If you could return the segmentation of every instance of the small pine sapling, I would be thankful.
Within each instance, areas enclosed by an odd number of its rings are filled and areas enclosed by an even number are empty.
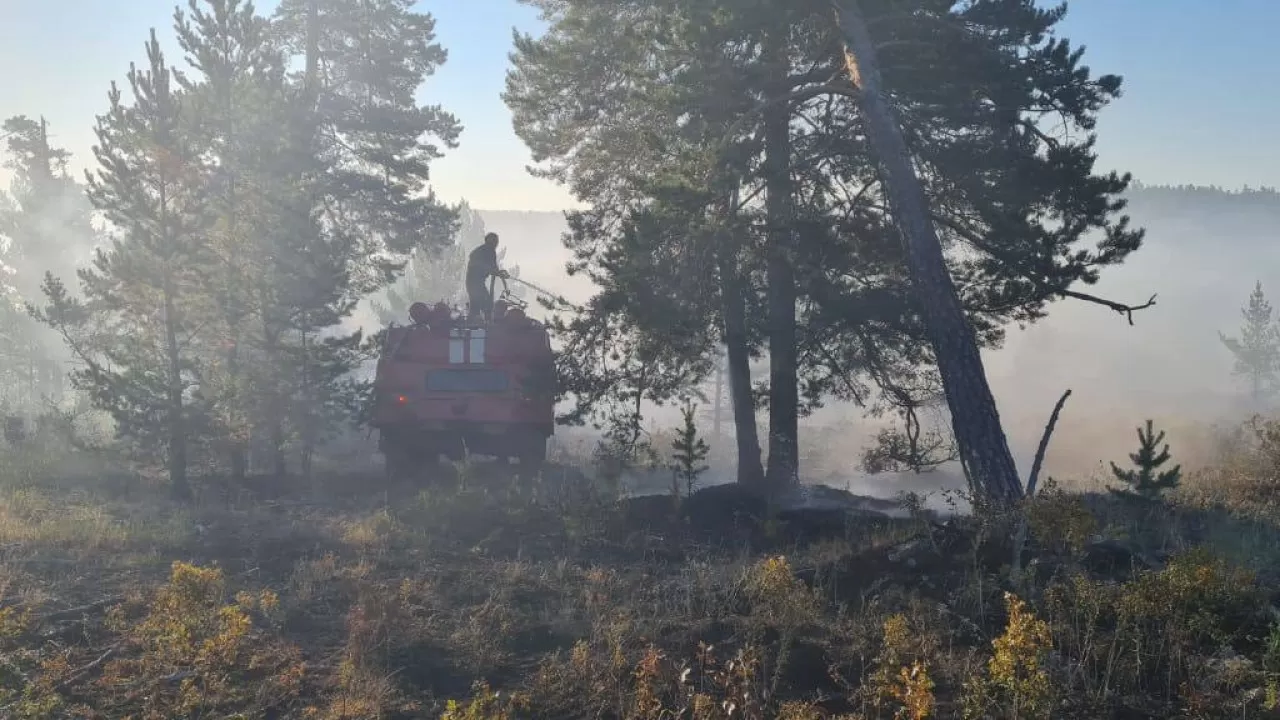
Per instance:
[[[709,445],[700,437],[696,422],[696,406],[688,401],[682,410],[683,424],[672,443],[673,453],[673,470],[677,483],[683,483],[686,490],[686,496],[691,495],[698,477],[710,467],[703,463],[709,455]]]
[[[1262,285],[1258,282],[1241,311],[1243,323],[1238,337],[1229,337],[1219,332],[1222,343],[1230,350],[1235,360],[1234,374],[1248,379],[1251,396],[1257,402],[1274,393],[1280,372],[1280,330],[1273,322],[1273,308],[1264,295]]]
[[[1114,475],[1128,487],[1111,490],[1117,495],[1130,498],[1138,498],[1151,501],[1158,500],[1165,491],[1176,488],[1180,482],[1181,472],[1180,464],[1166,470],[1159,470],[1171,457],[1168,444],[1156,451],[1165,438],[1165,432],[1161,430],[1158,434],[1154,431],[1152,420],[1148,419],[1144,428],[1137,428],[1140,445],[1138,452],[1128,455],[1137,469],[1123,470],[1112,461],[1111,468]]]

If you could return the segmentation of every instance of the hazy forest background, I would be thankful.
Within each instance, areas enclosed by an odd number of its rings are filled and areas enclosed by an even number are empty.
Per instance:
[[[533,160],[526,171],[570,198],[563,212],[442,198],[436,168],[476,137],[432,92],[434,77],[453,60],[427,4],[396,0],[286,0],[261,9],[240,0],[192,0],[137,25],[135,63],[100,90],[90,150],[62,140],[84,136],[0,95],[0,623],[0,717],[587,718],[734,720],[1122,717],[1267,718],[1280,709],[1280,324],[1267,297],[1280,291],[1276,189],[1162,185],[1099,159],[1100,120],[1127,98],[1126,67],[1092,66],[1060,7],[1024,0],[519,0],[540,15],[539,31],[504,34],[502,117]],[[553,333],[562,396],[551,462],[533,478],[468,458],[411,478],[385,474],[367,423],[382,332],[416,301],[462,303],[465,256],[491,230],[502,236],[501,259]],[[974,358],[977,347],[1000,414],[996,423]],[[1039,477],[1031,466],[1050,438]],[[820,483],[851,492],[796,490]]]
[[[1233,375],[1233,356],[1216,338],[1236,332],[1240,308],[1257,281],[1268,287],[1265,235],[1276,198],[1271,190],[1147,186],[1139,178],[1122,194],[1134,227],[1147,229],[1144,250],[1102,273],[1097,295],[1135,305],[1155,293],[1160,303],[1142,312],[1132,327],[1102,307],[1068,300],[1054,303],[1048,316],[1023,330],[1011,323],[1001,347],[984,349],[988,372],[1018,463],[1025,474],[1047,409],[1066,387],[1076,393],[1045,459],[1048,472],[1060,475],[1090,474],[1106,459],[1125,451],[1130,427],[1149,416],[1160,421],[1193,465],[1212,441],[1215,425],[1234,422],[1260,408],[1248,382]],[[5,124],[6,166],[11,185],[5,207],[7,291],[6,373],[3,400],[9,413],[34,418],[50,389],[63,406],[87,411],[93,391],[67,395],[64,374],[82,361],[52,329],[31,322],[22,304],[45,302],[40,286],[47,270],[76,294],[76,273],[108,238],[102,224],[111,204],[131,201],[103,196],[90,203],[79,167],[93,167],[93,158],[75,158],[57,144],[60,129],[44,126],[38,108],[25,108]],[[564,265],[573,258],[561,240],[569,228],[561,213],[463,207],[456,237],[443,224],[449,211],[433,202],[394,198],[387,213],[416,213],[420,228],[376,226],[405,218],[347,217],[351,233],[391,234],[321,260],[348,277],[307,301],[319,304],[315,316],[290,332],[336,335],[359,330],[366,339],[415,299],[463,298],[452,278],[461,274],[462,256],[488,228],[502,234],[508,265],[522,269],[526,278],[579,304],[591,298],[594,285],[580,274],[569,278]],[[418,133],[429,139],[410,164],[398,168],[397,192],[424,191],[427,163],[459,139],[460,127],[447,108],[418,111],[404,104],[443,61],[449,49],[416,40],[383,51],[412,53],[413,60],[391,56],[378,60],[410,73],[371,90],[383,96],[401,139],[369,141],[404,144]],[[806,479],[862,487],[883,495],[908,478],[872,479],[848,465],[846,448],[871,446],[887,418],[870,418],[851,402],[828,394],[821,409],[802,419]],[[198,137],[181,138],[186,145],[227,142],[222,136],[260,110],[216,89],[242,73],[259,74],[274,59],[246,45],[219,60],[210,55],[185,82],[175,75],[169,85],[215,95],[202,106]],[[322,415],[326,433],[343,426],[335,414],[354,411],[351,380],[367,379],[372,361],[352,348],[334,348],[322,359],[277,361],[326,364],[333,396],[307,398],[302,415]],[[196,422],[227,425],[220,432],[243,435],[251,413],[247,396],[265,393],[241,380],[221,379],[237,387],[215,391],[204,381],[205,408]],[[208,229],[245,212],[234,178],[265,169],[227,165],[226,177],[204,180],[224,187],[223,201],[198,208]],[[716,460],[706,480],[729,479],[733,423],[723,373],[718,437],[711,438]],[[180,50],[200,53],[201,33],[267,33],[232,17],[191,24]],[[256,212],[281,213],[281,200],[261,191],[256,177],[241,188]],[[646,407],[645,421],[652,431],[678,422],[677,409]],[[373,147],[325,159],[334,168],[361,162]],[[338,104],[357,88],[353,77],[328,90]],[[386,243],[418,243],[413,262],[404,269],[394,269],[411,255]],[[295,36],[285,53],[296,64],[306,54]],[[932,410],[922,411],[927,425],[945,428],[945,418]],[[221,103],[233,119],[215,120],[207,103]],[[201,334],[238,334],[241,330],[212,331],[213,320],[200,319]],[[700,399],[704,420],[715,425],[711,398]],[[337,133],[352,118],[319,118]],[[924,483],[954,485],[957,472]],[[229,357],[210,365],[213,375],[225,372]],[[593,443],[592,437],[566,428],[565,436]],[[155,61],[182,66],[172,47],[168,56]],[[243,136],[234,152],[255,152]],[[767,374],[768,359],[758,360],[755,374]],[[714,373],[699,389],[714,394]],[[319,443],[294,437],[292,449]],[[274,433],[298,435],[300,429],[279,427]],[[224,308],[213,312],[244,314],[253,310]],[[226,227],[215,231],[229,237],[242,230]],[[842,448],[832,463],[826,455],[831,447]],[[442,257],[426,249],[451,246]],[[131,103],[126,82],[121,103]],[[292,395],[297,387],[272,391]]]
[[[1132,427],[1149,417],[1165,428],[1184,463],[1210,462],[1219,435],[1254,413],[1269,411],[1271,393],[1254,394],[1249,377],[1236,372],[1235,357],[1219,336],[1239,336],[1243,310],[1256,283],[1269,288],[1270,224],[1280,211],[1280,195],[1271,189],[1145,186],[1138,182],[1124,194],[1134,225],[1148,230],[1145,249],[1121,266],[1108,270],[1096,287],[1098,295],[1139,299],[1159,293],[1157,304],[1136,314],[1133,326],[1106,308],[1068,300],[1056,304],[1048,317],[1024,329],[1012,328],[1001,349],[983,351],[987,369],[1019,467],[1027,471],[1048,409],[1065,388],[1074,389],[1070,409],[1059,422],[1045,460],[1046,472],[1065,478],[1105,473],[1105,463],[1130,451]],[[7,413],[33,418],[48,409],[45,394],[61,399],[61,407],[87,407],[61,375],[73,361],[58,338],[29,319],[19,303],[39,300],[39,268],[52,269],[56,277],[71,278],[102,237],[83,228],[90,210],[80,182],[56,164],[67,160],[62,149],[50,146],[60,199],[42,212],[36,251],[11,244],[5,259],[10,284],[6,339],[5,402]],[[564,273],[571,255],[561,241],[568,228],[562,213],[464,207],[454,249],[440,257],[416,257],[404,278],[356,303],[336,328],[372,335],[387,321],[403,322],[412,299],[442,299],[465,303],[461,280],[466,251],[479,244],[486,228],[502,235],[503,266],[574,303],[584,303],[593,294],[591,281]],[[873,447],[878,430],[890,424],[885,418],[868,417],[852,403],[833,400],[801,421],[805,479],[890,498],[902,489],[960,488],[964,481],[953,462],[922,479],[894,471],[874,478],[849,461],[848,447]],[[713,434],[715,376],[704,382],[701,420],[716,459],[705,478],[706,482],[731,481],[732,414],[727,387],[721,391],[720,436]],[[26,167],[33,151],[22,144],[36,129],[10,121],[10,168],[16,172],[6,221],[21,229]],[[654,432],[679,423],[677,407],[646,407],[646,426]],[[600,434],[590,428],[564,427],[558,432],[571,443],[594,443]],[[945,418],[936,407],[921,414],[932,429],[944,429]],[[372,360],[354,360],[353,377],[370,376]],[[43,238],[66,239],[51,256]],[[548,314],[535,306],[535,317]]]

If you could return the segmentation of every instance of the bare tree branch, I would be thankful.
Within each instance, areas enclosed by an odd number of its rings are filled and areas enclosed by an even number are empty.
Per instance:
[[[1059,295],[1104,306],[1120,314],[1125,316],[1130,326],[1134,326],[1133,313],[1156,305],[1157,295],[1153,293],[1146,302],[1139,305],[1130,305],[1071,290],[1059,289],[1054,292]]]
[[[1024,491],[1024,498],[1034,498],[1038,477],[1048,445],[1064,404],[1073,391],[1068,388],[1056,403],[1042,435]],[[1022,553],[1025,546],[1029,527],[1029,518],[1024,509],[1018,521],[1013,541],[1013,555],[1011,561],[1011,576],[1015,583],[1020,583],[1022,578]]]
[[[1133,313],[1156,305],[1157,295],[1153,294],[1146,302],[1139,305],[1132,305],[1065,288],[1060,288],[1047,286],[1041,281],[1024,273],[1024,277],[1038,285],[1040,289],[1052,295],[1075,299],[1103,306],[1125,316],[1129,324],[1134,326]],[[935,213],[931,213],[932,219],[958,235],[965,241],[979,250],[1005,262],[1009,262],[1007,257],[989,245],[973,232],[956,221]],[[888,212],[887,208],[877,205],[867,205],[871,209]],[[1016,267],[1013,263],[1009,265]]]
[[[1055,405],[1042,435],[1024,491],[1024,495],[1029,498],[1034,496],[1036,489],[1038,478],[1051,437],[1065,403],[1072,393],[1072,389],[1067,389]]]

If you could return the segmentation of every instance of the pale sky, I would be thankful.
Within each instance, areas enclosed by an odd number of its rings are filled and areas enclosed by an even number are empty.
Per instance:
[[[1087,45],[1085,62],[1098,70],[1125,76],[1125,96],[1104,112],[1099,126],[1101,166],[1130,170],[1142,181],[1155,184],[1214,184],[1226,187],[1280,185],[1280,143],[1271,129],[1280,110],[1280,62],[1271,48],[1274,28],[1280,25],[1280,1],[1268,0],[1075,0],[1061,31],[1074,42]],[[0,89],[0,118],[20,113],[49,119],[56,143],[73,151],[82,165],[90,161],[94,115],[104,110],[110,81],[123,80],[130,61],[145,61],[143,46],[151,26],[156,26],[171,59],[178,60],[171,28],[174,0],[0,0],[0,65],[9,77]],[[570,203],[562,189],[526,174],[529,154],[512,130],[509,113],[501,99],[513,28],[538,31],[537,13],[513,0],[425,0],[418,4],[436,15],[439,39],[449,51],[449,61],[422,91],[422,100],[442,104],[461,119],[465,127],[460,147],[434,166],[434,187],[447,200],[468,199],[477,209],[560,210]],[[257,7],[270,12],[276,2],[268,0]]]

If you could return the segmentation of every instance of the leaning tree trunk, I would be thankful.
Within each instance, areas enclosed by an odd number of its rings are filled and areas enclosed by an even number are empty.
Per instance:
[[[1021,484],[986,376],[975,337],[948,271],[921,182],[914,171],[903,135],[883,94],[877,58],[858,0],[833,0],[836,20],[844,40],[847,69],[860,94],[859,102],[866,124],[867,138],[882,167],[890,205],[905,242],[909,269],[940,370],[961,459],[974,490],[988,500],[1004,505],[1022,496]]]

